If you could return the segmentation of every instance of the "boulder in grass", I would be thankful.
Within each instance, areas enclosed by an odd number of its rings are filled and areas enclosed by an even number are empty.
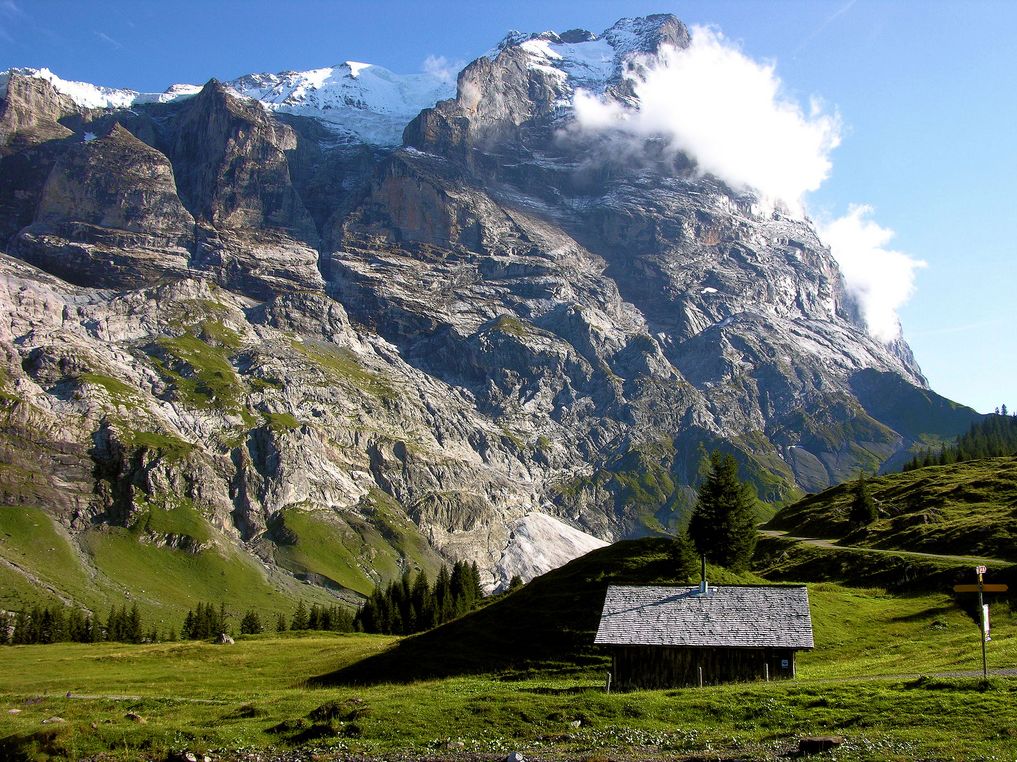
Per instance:
[[[841,736],[814,736],[800,738],[797,753],[798,756],[802,756],[816,754],[836,748],[843,744],[845,739]]]
[[[220,633],[216,641],[216,643],[223,645],[231,645],[235,643],[234,639],[226,633]]]

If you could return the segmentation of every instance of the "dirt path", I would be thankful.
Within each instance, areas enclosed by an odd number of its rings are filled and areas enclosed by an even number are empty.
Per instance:
[[[163,695],[150,695],[146,696],[140,695],[112,694],[79,694],[69,692],[62,697],[73,700],[106,700],[111,701],[134,702],[146,700],[163,700],[175,702],[220,705],[227,705],[237,702],[223,699],[205,699],[181,696]],[[57,698],[61,695],[56,694],[50,697]]]
[[[934,559],[976,565],[1010,565],[1012,562],[1001,559],[910,551],[891,549],[872,548],[850,545],[839,545],[835,541],[828,539],[793,536],[782,530],[759,529],[759,534],[765,537],[788,539],[808,545],[833,550],[841,550]]]

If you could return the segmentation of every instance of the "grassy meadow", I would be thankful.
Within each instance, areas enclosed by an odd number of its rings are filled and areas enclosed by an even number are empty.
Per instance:
[[[0,649],[4,676],[0,684],[0,757],[14,759],[79,758],[102,755],[102,759],[161,759],[182,749],[208,753],[215,758],[241,758],[250,749],[310,748],[323,759],[341,755],[459,757],[473,753],[495,756],[517,749],[529,757],[582,759],[633,758],[770,758],[790,750],[802,735],[841,733],[848,741],[833,757],[840,759],[1010,759],[1017,744],[1017,678],[922,677],[918,675],[981,669],[976,625],[947,595],[895,596],[823,582],[809,586],[817,649],[800,655],[798,680],[631,693],[605,693],[603,684],[607,663],[602,654],[579,666],[547,665],[394,684],[387,680],[355,686],[322,683],[314,679],[392,649],[400,639],[383,636],[312,633],[246,637],[232,646],[192,643],[19,646]],[[994,611],[993,640],[988,646],[991,669],[1017,665],[1017,627],[1008,610]]]
[[[250,556],[239,552],[203,516],[183,504],[168,510],[155,507],[141,515],[131,528],[115,527],[88,530],[74,539],[40,507],[0,507],[0,608],[12,611],[33,606],[73,602],[106,617],[111,606],[138,604],[147,629],[155,628],[161,636],[171,630],[179,631],[187,611],[201,601],[224,602],[233,610],[257,609],[266,623],[279,612],[291,616],[298,597],[310,604],[330,605],[336,601],[330,593],[318,587],[301,584],[289,576],[271,572]],[[147,531],[179,533],[208,545],[198,552],[159,547],[138,538]]]

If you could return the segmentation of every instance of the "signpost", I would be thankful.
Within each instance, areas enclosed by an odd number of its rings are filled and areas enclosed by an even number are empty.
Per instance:
[[[977,576],[977,584],[962,584],[954,586],[954,593],[978,592],[978,610],[980,622],[981,644],[983,667],[983,679],[987,679],[986,641],[989,640],[989,606],[983,602],[983,593],[990,592],[1007,592],[1008,586],[1004,584],[984,584],[983,577],[987,570],[986,566],[980,565],[975,568]]]

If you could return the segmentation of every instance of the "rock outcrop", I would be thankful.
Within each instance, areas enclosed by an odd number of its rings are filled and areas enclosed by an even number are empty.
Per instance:
[[[73,283],[102,288],[135,288],[185,276],[194,242],[194,220],[178,198],[173,170],[167,157],[139,140],[117,123],[107,136],[70,146],[51,170],[38,203],[34,222],[22,230],[10,246],[10,253]]]

